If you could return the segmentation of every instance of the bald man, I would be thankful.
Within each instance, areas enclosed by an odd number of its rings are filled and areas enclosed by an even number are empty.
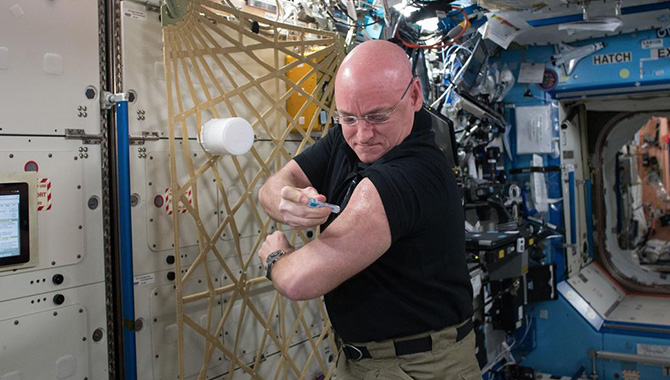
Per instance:
[[[472,290],[465,261],[463,211],[454,175],[434,140],[430,117],[422,108],[421,83],[412,76],[409,61],[403,50],[388,41],[368,41],[356,47],[344,60],[336,76],[335,93],[339,125],[271,177],[260,190],[260,202],[270,216],[277,221],[299,228],[321,226],[322,232],[317,239],[296,250],[279,231],[268,237],[258,253],[276,289],[290,299],[301,300],[323,296],[345,360],[338,358],[336,379],[482,379],[475,355],[475,342],[472,330]],[[309,198],[340,205],[342,211],[336,215],[328,208],[308,207]]]

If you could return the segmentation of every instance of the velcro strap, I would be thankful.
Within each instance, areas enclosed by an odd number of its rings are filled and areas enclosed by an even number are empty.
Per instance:
[[[397,356],[413,354],[432,350],[432,339],[430,336],[426,336],[426,337],[408,340],[402,341],[394,341],[395,351]]]
[[[367,348],[363,346],[356,346],[349,344],[344,344],[342,348],[344,354],[347,359],[356,361],[362,359],[366,358],[367,359],[372,358]]]

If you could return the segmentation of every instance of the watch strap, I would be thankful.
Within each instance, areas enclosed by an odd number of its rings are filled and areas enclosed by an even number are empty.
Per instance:
[[[268,279],[271,280],[271,270],[273,266],[280,257],[286,254],[286,251],[282,250],[277,250],[272,252],[267,256],[266,261],[266,272],[265,274]]]

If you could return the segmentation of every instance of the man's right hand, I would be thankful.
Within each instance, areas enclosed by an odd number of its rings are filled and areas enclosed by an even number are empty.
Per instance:
[[[279,209],[285,223],[293,227],[299,227],[308,228],[318,226],[326,221],[331,212],[328,207],[318,208],[307,206],[310,197],[320,201],[326,201],[326,197],[318,193],[313,187],[299,188],[290,186],[286,186],[281,189],[281,198],[278,210]]]

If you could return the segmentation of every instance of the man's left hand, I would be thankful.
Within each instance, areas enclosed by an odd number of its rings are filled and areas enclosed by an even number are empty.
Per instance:
[[[266,266],[267,256],[271,253],[278,250],[283,250],[287,253],[291,252],[296,249],[291,246],[283,231],[275,231],[274,233],[268,236],[265,241],[262,245],[258,253],[259,256],[264,267]]]

